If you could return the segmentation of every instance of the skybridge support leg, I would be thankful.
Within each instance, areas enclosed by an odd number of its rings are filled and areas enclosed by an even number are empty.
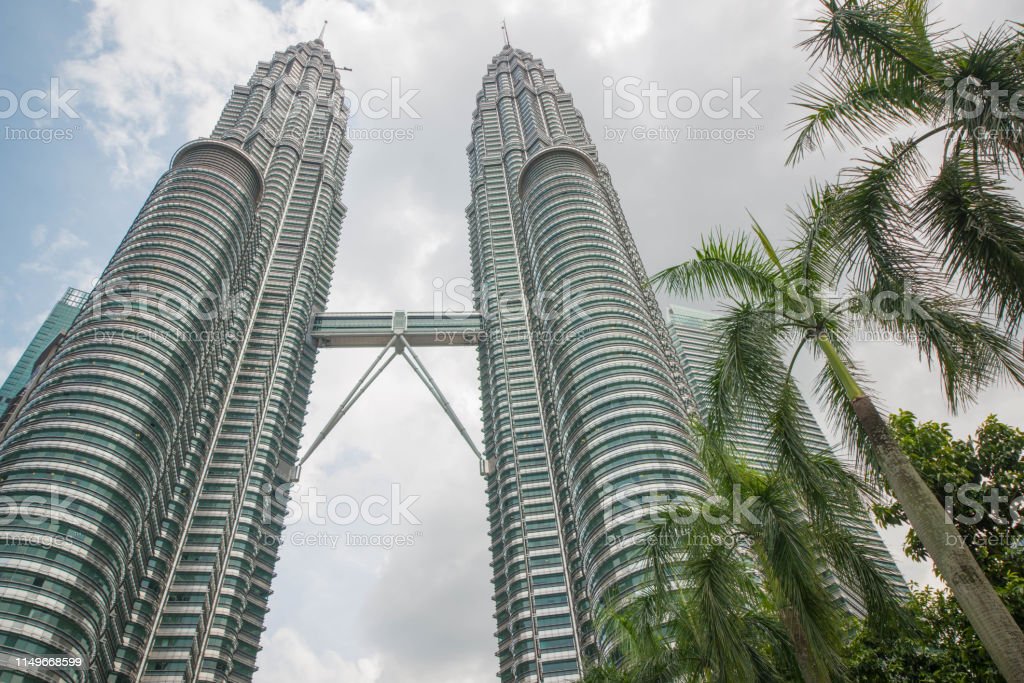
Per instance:
[[[478,459],[481,475],[489,474],[489,465],[487,460],[479,450],[441,390],[427,370],[425,366],[411,347],[406,345],[403,349],[403,355],[416,374],[424,383],[450,419]]]
[[[402,355],[445,412],[479,461],[481,475],[486,476],[493,472],[494,464],[485,458],[476,445],[439,387],[401,333],[397,332],[391,339],[360,379],[307,450],[294,469],[291,478],[293,482],[298,480],[302,465],[306,462],[358,399],[396,356]],[[394,353],[386,355],[393,348]]]
[[[325,439],[344,415],[388,365],[401,351],[396,349],[395,352],[385,358],[388,351],[394,348],[398,339],[397,335],[385,346],[356,384],[352,390],[339,406],[326,425],[297,464],[293,477],[293,481],[297,481],[302,466],[311,456],[315,450]]]

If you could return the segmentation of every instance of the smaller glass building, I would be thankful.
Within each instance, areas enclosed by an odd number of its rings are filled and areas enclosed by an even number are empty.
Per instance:
[[[48,315],[13,368],[0,389],[0,421],[16,396],[23,390],[30,380],[34,367],[43,353],[58,336],[66,332],[78,314],[89,293],[69,287]]]
[[[708,328],[713,316],[705,312],[678,306],[669,307],[667,319],[672,340],[688,383],[691,387],[698,411],[703,417],[707,417],[709,402],[704,387],[713,370],[716,356],[715,336]],[[734,444],[749,466],[763,472],[773,468],[774,462],[764,417],[749,415],[742,419],[734,433]],[[846,521],[850,528],[854,529],[870,550],[874,561],[896,586],[904,589],[905,581],[878,533],[868,518],[866,513]],[[833,450],[809,406],[800,396],[801,425],[805,441],[812,448],[820,452]],[[840,599],[851,613],[865,616],[862,601],[833,577],[829,582],[831,593]]]

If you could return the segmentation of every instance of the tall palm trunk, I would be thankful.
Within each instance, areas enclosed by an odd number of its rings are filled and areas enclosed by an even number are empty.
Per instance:
[[[835,375],[842,381],[847,396],[875,456],[878,467],[929,555],[1003,677],[1010,683],[1024,683],[1024,635],[995,591],[956,529],[953,521],[896,442],[888,426],[879,413],[870,397],[863,392],[830,341],[825,337],[819,337],[818,343]]]
[[[830,679],[827,673],[821,672],[811,652],[811,647],[799,617],[791,607],[784,607],[779,610],[781,621],[789,634],[794,646],[794,654],[802,680],[806,683],[829,683]]]

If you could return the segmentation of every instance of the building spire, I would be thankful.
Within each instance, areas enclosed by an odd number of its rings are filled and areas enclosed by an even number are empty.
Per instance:
[[[323,23],[323,24],[322,28],[317,40],[321,41],[322,43],[328,21],[326,19]]]
[[[510,44],[506,23],[507,22],[503,19],[501,26],[503,33],[505,41],[505,46],[509,48]]]

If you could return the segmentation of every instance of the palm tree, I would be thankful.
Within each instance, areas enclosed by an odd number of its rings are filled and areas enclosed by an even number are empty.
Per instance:
[[[833,187],[815,187],[809,192],[805,211],[792,212],[798,236],[782,253],[777,252],[755,221],[752,237],[715,235],[703,240],[693,259],[655,275],[653,282],[676,295],[726,297],[732,302],[717,323],[720,354],[707,387],[714,398],[711,422],[725,425],[751,406],[770,407],[779,435],[791,431],[791,372],[798,355],[809,349],[822,364],[816,392],[869,471],[883,476],[986,649],[1007,681],[1024,681],[1024,636],[986,579],[943,508],[893,438],[850,354],[849,346],[858,322],[877,332],[902,335],[940,370],[947,399],[954,409],[994,379],[1005,378],[1024,384],[1024,366],[1008,338],[986,323],[968,303],[953,296],[942,278],[899,268],[901,255],[885,248],[884,233],[856,236],[858,249],[851,252],[850,212],[855,205]],[[870,212],[870,201],[856,209]]]
[[[824,11],[813,21],[812,35],[801,44],[821,69],[811,83],[797,87],[797,105],[808,112],[793,124],[796,139],[787,163],[794,164],[808,152],[821,149],[826,139],[861,144],[914,132],[907,138],[865,151],[857,166],[842,173],[839,188],[852,204],[871,209],[864,214],[850,213],[850,251],[884,249],[895,269],[891,276],[901,280],[903,267],[923,273],[937,265],[983,308],[991,311],[1014,332],[1024,320],[1024,210],[1004,178],[1024,171],[1024,44],[1020,23],[996,26],[978,35],[954,40],[928,18],[928,0],[823,0]],[[925,162],[928,140],[943,142],[933,147],[939,156],[934,174]]]
[[[588,668],[580,683],[675,683],[680,680],[730,683],[734,681],[785,681],[780,669],[793,670],[794,666],[778,667],[777,662],[786,662],[789,641],[777,619],[760,605],[762,595],[745,567],[734,561],[723,547],[704,547],[705,552],[693,557],[688,569],[696,579],[690,586],[662,593],[654,589],[617,610],[602,612],[599,620],[603,633],[615,643],[615,649],[605,662]],[[706,615],[717,615],[716,619],[706,619]]]
[[[838,516],[854,517],[858,482],[831,454],[803,451],[802,435],[794,440],[799,456],[821,475],[814,488],[832,495],[824,515],[820,506],[807,506],[802,486],[782,456],[770,472],[758,472],[744,465],[723,435],[694,421],[690,426],[695,455],[710,485],[700,505],[686,503],[663,510],[657,517],[644,544],[650,579],[649,592],[618,610],[605,610],[599,622],[603,638],[616,646],[610,662],[588,671],[584,682],[628,681],[667,682],[683,679],[710,681],[791,680],[795,673],[806,682],[829,681],[840,672],[843,614],[828,591],[823,571],[827,570],[863,596],[873,619],[887,623],[901,622],[900,601],[896,588],[872,560],[870,551]]]

